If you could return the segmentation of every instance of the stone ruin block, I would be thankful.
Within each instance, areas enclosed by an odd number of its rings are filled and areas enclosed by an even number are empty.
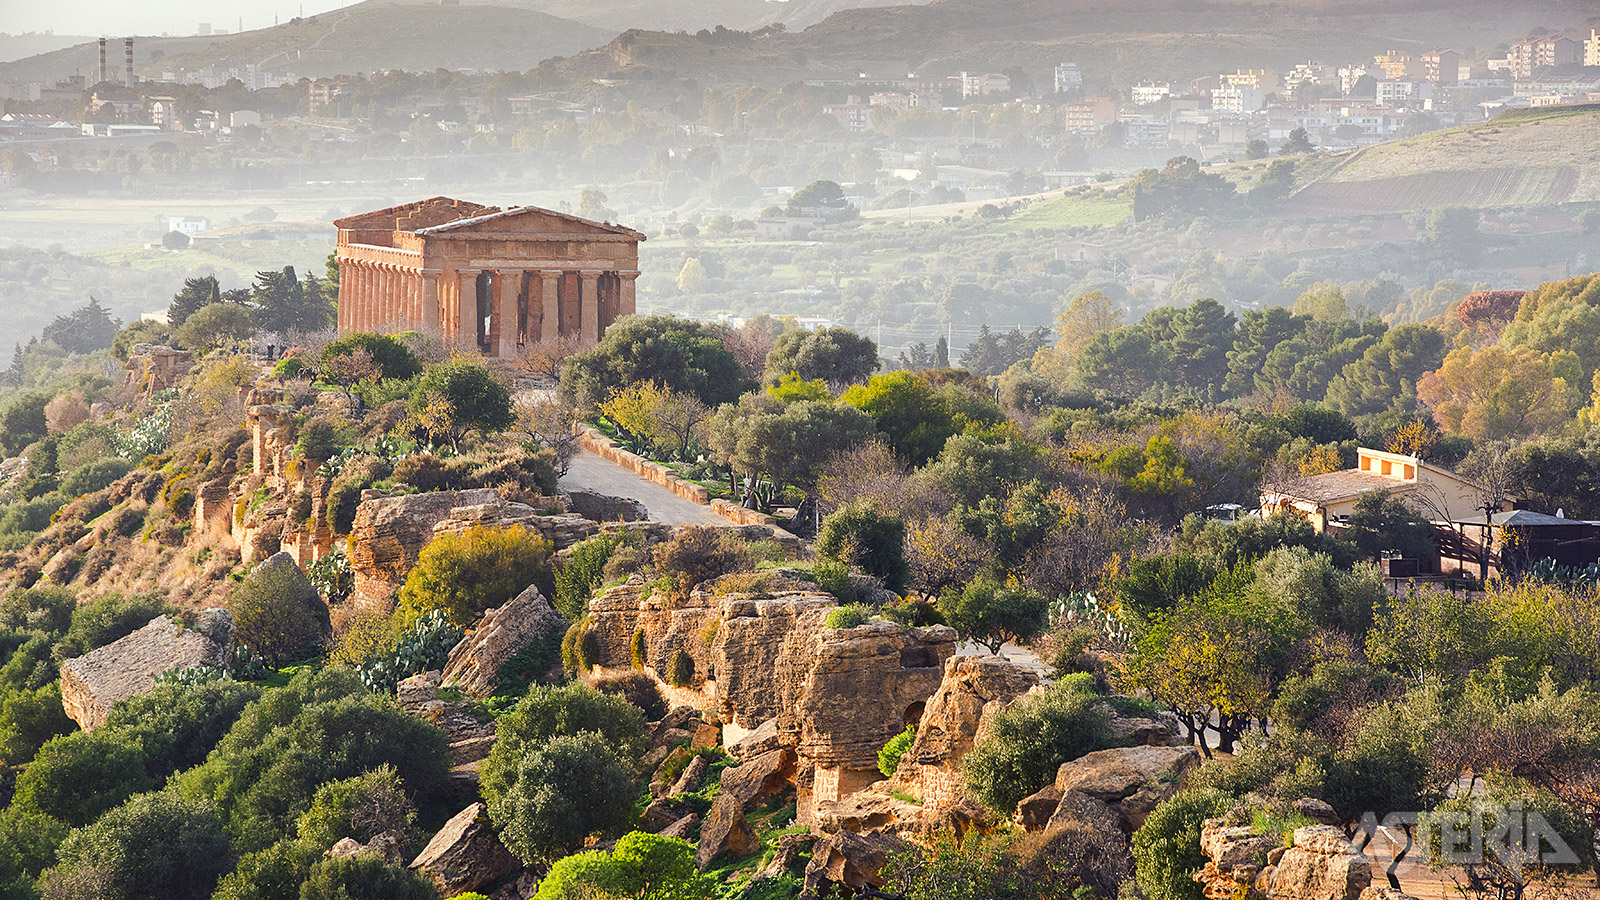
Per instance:
[[[209,609],[201,612],[195,625],[187,628],[167,616],[158,616],[142,628],[110,644],[64,663],[60,671],[64,711],[86,732],[103,725],[114,705],[121,700],[147,693],[154,688],[157,676],[165,672],[204,666],[226,668],[232,660],[233,619],[225,609]]]

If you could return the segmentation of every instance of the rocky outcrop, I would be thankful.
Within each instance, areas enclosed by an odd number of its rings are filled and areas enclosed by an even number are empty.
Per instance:
[[[895,780],[904,790],[922,799],[925,808],[936,809],[953,806],[961,795],[962,776],[960,764],[994,714],[1038,683],[1037,676],[997,656],[954,657],[946,663],[942,680],[920,717],[914,742],[901,759]]]
[[[780,749],[767,752],[739,766],[724,770],[711,808],[701,825],[701,836],[696,852],[696,864],[703,869],[721,855],[741,856],[753,851],[758,844],[745,814],[758,806],[763,799],[785,787],[794,774],[794,758],[788,751]]]
[[[81,657],[67,661],[61,668],[61,686],[64,710],[84,731],[91,731],[103,724],[116,702],[151,691],[157,676],[165,672],[207,666],[224,669],[231,663],[233,640],[233,619],[224,609],[210,609],[200,612],[191,626],[186,626],[166,616],[157,617],[135,632]]]
[[[1209,819],[1202,825],[1201,848],[1208,862],[1195,876],[1208,900],[1237,900],[1241,897],[1255,897],[1270,900],[1398,900],[1406,895],[1388,897],[1388,888],[1373,891],[1370,861],[1336,826],[1320,825],[1307,826],[1294,830],[1291,847],[1284,848],[1278,834],[1258,835],[1248,825],[1232,824],[1226,819]]]
[[[467,704],[439,699],[440,674],[437,670],[405,678],[397,686],[397,699],[402,709],[434,725],[446,734],[450,749],[452,766],[457,768],[475,764],[486,758],[494,742],[495,730],[492,724],[481,720]]]
[[[362,500],[354,517],[351,559],[356,603],[368,606],[386,607],[392,593],[400,588],[423,548],[438,534],[456,532],[479,526],[502,527],[521,525],[539,533],[561,549],[596,533],[599,526],[590,520],[568,515],[544,516],[532,506],[502,500],[492,487],[459,491],[442,491],[390,497],[372,496]]]
[[[596,663],[603,668],[619,669],[631,667],[633,634],[642,631],[645,650],[645,666],[664,677],[672,655],[680,649],[694,661],[694,682],[698,684],[714,673],[713,648],[719,632],[721,601],[698,592],[685,599],[675,599],[660,593],[647,593],[644,580],[636,576],[624,583],[610,588],[590,601],[587,631],[594,636],[599,651]]]
[[[883,778],[877,769],[877,753],[892,737],[919,721],[929,697],[939,688],[945,663],[955,653],[956,633],[948,627],[909,628],[887,623],[871,623],[850,629],[820,629],[807,640],[786,640],[776,673],[781,703],[777,724],[782,744],[794,747],[798,760],[798,821],[810,824],[813,803],[836,801]]]
[[[536,587],[531,585],[518,596],[502,606],[487,611],[466,637],[454,647],[442,672],[442,685],[455,688],[467,695],[481,699],[492,696],[499,683],[499,672],[502,666],[527,647],[564,632],[567,623]]]
[[[1314,825],[1295,829],[1293,843],[1277,861],[1271,873],[1268,895],[1271,900],[1357,900],[1370,884],[1372,876],[1369,859],[1347,839],[1339,828],[1327,825]]]
[[[1207,861],[1193,879],[1201,884],[1204,896],[1210,900],[1232,900],[1239,897],[1263,897],[1269,882],[1262,878],[1262,872],[1275,850],[1281,850],[1281,843],[1277,835],[1258,835],[1247,825],[1229,825],[1225,819],[1208,819],[1202,825],[1200,847]]]
[[[491,827],[484,804],[480,802],[469,806],[454,816],[436,833],[423,850],[410,864],[410,868],[419,872],[436,886],[442,896],[451,896],[483,888],[521,869],[521,864],[503,845]]]
[[[840,832],[823,838],[815,844],[811,861],[807,866],[801,896],[802,900],[818,900],[835,892],[835,885],[845,888],[841,895],[849,896],[866,888],[880,888],[883,884],[881,873],[890,856],[908,849],[908,845],[892,835]]]
[[[1055,783],[1022,801],[1017,812],[1017,822],[1034,831],[1073,821],[1073,808],[1085,808],[1082,799],[1096,801],[1114,812],[1123,831],[1130,834],[1138,829],[1154,807],[1175,794],[1185,776],[1199,766],[1200,756],[1196,748],[1145,745],[1096,751],[1059,766]],[[1049,810],[1049,818],[1042,817],[1045,810]]]
[[[742,729],[752,729],[764,721],[778,717],[785,702],[778,675],[780,658],[802,656],[824,627],[827,610],[838,603],[832,596],[818,593],[790,593],[766,599],[730,598],[724,602],[714,652],[721,720]]]
[[[780,744],[776,717],[767,720],[732,743],[728,744],[725,749],[728,754],[737,759],[746,760],[778,748]]]

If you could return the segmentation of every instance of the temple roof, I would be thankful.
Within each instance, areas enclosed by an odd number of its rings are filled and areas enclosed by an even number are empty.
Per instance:
[[[339,229],[366,231],[381,230],[407,232],[425,235],[449,236],[494,228],[528,229],[530,235],[543,231],[616,236],[638,241],[646,239],[643,234],[627,227],[606,222],[597,222],[557,211],[533,206],[496,207],[439,196],[334,220]]]
[[[1282,486],[1268,489],[1273,493],[1288,497],[1323,503],[1344,499],[1377,490],[1385,490],[1396,493],[1412,490],[1416,487],[1415,481],[1404,481],[1357,469],[1348,469],[1320,475],[1303,477]]]

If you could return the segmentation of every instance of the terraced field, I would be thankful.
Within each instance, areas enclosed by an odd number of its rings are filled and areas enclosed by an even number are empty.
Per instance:
[[[1297,193],[1292,203],[1297,213],[1334,216],[1390,213],[1446,206],[1496,207],[1557,204],[1569,201],[1580,181],[1580,170],[1570,166],[1544,166],[1528,168],[1505,168],[1424,173],[1360,181],[1322,182],[1311,185]]]
[[[1329,216],[1380,214],[1442,206],[1488,208],[1600,201],[1600,156],[1593,152],[1600,133],[1600,106],[1586,105],[1511,112],[1484,124],[1433,133],[1376,146],[1351,156],[1345,163],[1296,193],[1290,204],[1290,214]]]

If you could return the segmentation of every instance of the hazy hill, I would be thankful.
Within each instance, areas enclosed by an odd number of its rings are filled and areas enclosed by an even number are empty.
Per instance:
[[[532,10],[482,5],[436,6],[363,3],[292,23],[226,36],[136,39],[136,73],[150,79],[176,67],[232,67],[253,64],[312,77],[393,68],[417,71],[437,68],[528,69],[551,57],[569,55],[607,42],[615,33]],[[0,65],[0,81],[23,80],[53,81],[75,72],[91,73],[97,65],[97,48],[93,42]],[[121,49],[118,45],[114,64],[120,72]]]
[[[1355,153],[1323,177],[1299,190],[1289,204],[1293,213],[1315,215],[1363,215],[1447,206],[1486,208],[1600,201],[1600,160],[1593,152],[1594,135],[1600,134],[1600,103],[1546,110],[1524,110],[1507,113],[1487,123],[1374,146]]]
[[[652,33],[632,33],[609,46],[564,64],[574,77],[586,77],[619,67],[635,66],[770,83],[791,79],[795,68],[811,72],[832,71],[874,62],[937,73],[969,68],[1024,67],[1040,80],[1061,60],[1078,60],[1092,78],[1184,77],[1251,64],[1285,67],[1310,58],[1333,62],[1359,59],[1392,46],[1420,51],[1436,46],[1491,47],[1522,35],[1534,26],[1561,27],[1582,21],[1593,9],[1581,0],[1530,0],[1510,5],[1493,0],[1351,0],[1289,4],[1236,0],[1014,0],[938,0],[927,5],[859,8],[837,12],[810,28],[750,44],[719,46],[710,61],[701,49]],[[772,68],[773,59],[788,59],[791,65]]]
[[[29,33],[21,35],[0,34],[0,62],[15,60],[71,46],[92,39],[84,36],[62,35]]]
[[[695,31],[720,25],[730,28],[746,28],[770,16],[775,8],[791,5],[767,0],[464,0],[470,4],[528,9],[591,26],[609,32],[608,38],[631,28],[642,28],[664,31]]]

